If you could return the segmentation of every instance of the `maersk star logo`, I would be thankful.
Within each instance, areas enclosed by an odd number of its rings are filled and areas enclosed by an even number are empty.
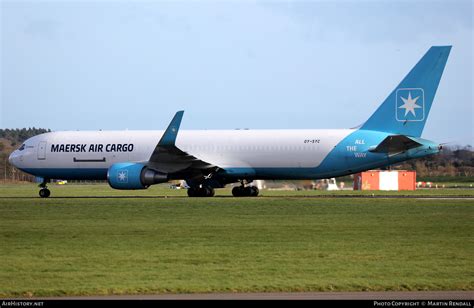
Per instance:
[[[395,112],[397,121],[407,122],[408,121],[423,121],[425,116],[424,107],[424,93],[423,89],[419,88],[402,88],[396,90],[396,108]]]
[[[127,183],[128,181],[128,170],[122,170],[118,172],[117,177],[117,181],[121,183]]]

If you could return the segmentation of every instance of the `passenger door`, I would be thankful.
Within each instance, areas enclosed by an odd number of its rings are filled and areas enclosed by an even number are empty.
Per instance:
[[[45,160],[46,158],[46,141],[41,141],[38,145],[37,159],[40,160]]]

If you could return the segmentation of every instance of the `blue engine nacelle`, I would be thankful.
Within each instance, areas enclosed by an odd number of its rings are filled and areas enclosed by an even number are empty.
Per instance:
[[[107,179],[110,186],[115,189],[128,190],[141,189],[145,189],[154,184],[167,182],[168,178],[167,174],[157,172],[157,171],[150,169],[141,163],[116,163],[109,168],[107,174]]]

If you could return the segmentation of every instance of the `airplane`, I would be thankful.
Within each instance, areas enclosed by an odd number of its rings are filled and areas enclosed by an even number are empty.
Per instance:
[[[9,162],[18,169],[42,179],[39,194],[42,199],[51,196],[47,185],[51,179],[76,180],[106,180],[113,189],[130,190],[145,189],[152,185],[173,180],[185,180],[189,187],[187,193],[189,197],[213,197],[216,188],[221,188],[230,183],[241,183],[231,190],[234,197],[255,196],[259,194],[257,187],[251,185],[253,180],[280,179],[320,179],[344,176],[371,169],[385,167],[408,160],[438,153],[442,146],[432,141],[420,138],[430,110],[452,46],[432,46],[365,123],[354,129],[254,130],[179,130],[184,111],[178,111],[164,131],[65,131],[51,132],[35,136],[27,140],[9,156]]]

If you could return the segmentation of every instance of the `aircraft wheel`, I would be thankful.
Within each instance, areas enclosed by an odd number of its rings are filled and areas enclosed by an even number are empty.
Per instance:
[[[215,194],[215,192],[213,188],[209,187],[201,187],[203,188],[195,187],[196,188],[190,187],[187,192],[189,197],[213,197]]]
[[[247,197],[252,196],[252,187],[248,186],[249,187],[244,187],[243,190],[243,196]]]
[[[198,189],[198,196],[201,197],[213,197],[215,193],[214,189],[211,187],[203,186],[203,187]]]
[[[248,197],[252,196],[254,197],[258,196],[259,192],[259,190],[257,187],[253,186],[244,187],[242,186],[237,186],[232,189],[232,193],[234,197]]]
[[[252,196],[257,197],[259,193],[259,189],[257,187],[253,186],[251,186],[250,189],[250,196]]]
[[[215,194],[215,190],[211,187],[206,187],[206,191],[207,191],[206,197],[213,197]]]
[[[187,189],[187,193],[189,197],[196,197],[197,195],[197,189],[193,187],[191,187]]]
[[[240,197],[244,196],[244,191],[243,187],[239,186],[237,186],[232,189],[232,195],[235,197]]]
[[[50,190],[46,188],[44,188],[39,191],[39,196],[42,198],[48,198],[50,195]]]
[[[207,196],[209,192],[207,188],[208,187],[200,187],[202,188],[198,188],[198,197],[207,197]]]

